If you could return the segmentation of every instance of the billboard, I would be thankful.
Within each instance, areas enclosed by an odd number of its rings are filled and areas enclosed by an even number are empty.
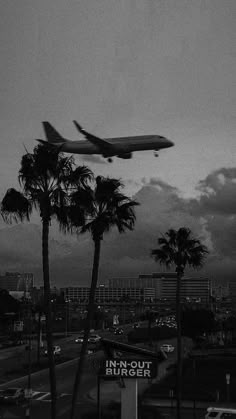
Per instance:
[[[135,379],[142,378],[148,378],[148,379],[156,377],[157,373],[157,359],[124,359],[118,358],[120,359],[108,359],[104,360],[100,370],[99,376],[100,375],[107,377],[114,377],[131,378]]]

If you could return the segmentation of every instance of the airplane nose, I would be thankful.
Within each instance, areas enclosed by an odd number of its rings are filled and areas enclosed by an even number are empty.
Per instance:
[[[170,147],[174,146],[174,142],[173,142],[170,140],[166,139],[166,143],[167,141],[166,146],[166,147]]]

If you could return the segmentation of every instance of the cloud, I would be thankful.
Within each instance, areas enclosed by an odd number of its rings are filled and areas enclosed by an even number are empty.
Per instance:
[[[236,168],[221,168],[221,169],[214,171],[203,180],[199,183],[198,188],[202,194],[200,198],[199,205],[199,209],[205,214],[209,213],[213,214],[230,215],[236,214]]]
[[[147,186],[147,185],[156,187],[159,191],[164,191],[170,193],[178,193],[178,189],[161,180],[160,178],[151,177],[148,181],[146,178],[142,178],[142,183]]]
[[[191,200],[189,203],[189,212],[205,219],[205,225],[211,237],[212,242],[214,246],[214,250],[218,257],[235,257],[236,253],[236,168],[221,168],[211,173],[203,180],[199,183],[198,188],[201,193],[199,200]]]
[[[199,238],[208,248],[210,252],[203,269],[199,272],[187,271],[192,275],[205,275],[220,279],[229,279],[234,277],[236,270],[235,260],[236,240],[236,221],[232,206],[229,212],[229,194],[233,193],[234,175],[234,170],[220,169],[206,176],[206,178],[200,182],[201,194],[199,199],[191,200],[184,198],[176,188],[158,178],[142,179],[142,186],[133,198],[141,204],[136,208],[136,223],[134,231],[129,231],[124,234],[119,234],[114,228],[110,233],[105,235],[102,243],[99,278],[101,283],[105,283],[110,277],[121,276],[136,276],[142,273],[149,273],[163,269],[150,256],[151,250],[157,247],[157,239],[170,228],[177,229],[184,226],[190,228],[195,237]],[[93,243],[90,235],[76,236],[64,236],[57,233],[58,228],[55,222],[50,229],[50,266],[52,282],[58,286],[75,285],[86,285],[90,283],[93,256]],[[1,270],[16,269],[22,271],[31,271],[35,273],[37,280],[41,280],[41,227],[29,224],[1,228],[0,233],[0,242]],[[224,202],[217,202],[223,198]]]

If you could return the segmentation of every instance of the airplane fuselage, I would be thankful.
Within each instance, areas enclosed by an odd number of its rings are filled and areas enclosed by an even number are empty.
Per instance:
[[[124,137],[118,138],[111,138],[105,139],[111,147],[107,146],[107,150],[104,150],[104,154],[108,156],[130,153],[137,151],[152,150],[157,151],[161,149],[170,147],[174,144],[172,142],[163,137],[155,135],[145,135],[143,136]],[[101,148],[97,145],[92,143],[87,140],[73,141],[68,140],[63,144],[61,146],[61,150],[64,152],[79,154],[101,154]]]
[[[47,121],[43,121],[43,125],[47,141],[52,145],[60,148],[60,151],[75,154],[89,154],[91,155],[96,154],[101,155],[111,161],[113,156],[116,156],[120,158],[128,159],[132,157],[132,153],[136,151],[152,150],[155,152],[159,150],[173,146],[175,144],[164,137],[157,135],[147,135],[133,136],[110,138],[101,138],[89,133],[79,125],[77,121],[73,121],[77,129],[86,139],[78,141],[72,141],[65,138]]]

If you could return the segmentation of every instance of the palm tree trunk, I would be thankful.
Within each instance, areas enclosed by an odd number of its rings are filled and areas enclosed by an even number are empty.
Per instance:
[[[177,415],[177,419],[181,419],[181,409],[182,389],[182,385],[181,381],[182,377],[182,354],[181,333],[181,280],[182,276],[177,270],[177,276],[176,297],[176,312],[177,334],[177,367],[176,388],[176,401]]]
[[[43,268],[44,294],[46,314],[46,335],[48,356],[49,366],[50,386],[51,394],[51,418],[56,419],[56,401],[57,397],[56,384],[55,367],[53,349],[52,323],[51,297],[50,287],[49,266],[49,251],[48,247],[49,229],[49,218],[44,217],[42,221],[43,225],[42,238],[42,246]]]
[[[94,254],[92,276],[89,298],[89,303],[86,324],[85,328],[83,341],[78,362],[76,374],[74,383],[72,399],[72,403],[71,414],[70,418],[74,419],[75,413],[75,407],[79,392],[81,383],[86,354],[87,353],[88,339],[92,322],[94,309],[95,294],[97,285],[98,277],[99,266],[100,256],[101,242],[101,238],[99,238],[94,240]]]

